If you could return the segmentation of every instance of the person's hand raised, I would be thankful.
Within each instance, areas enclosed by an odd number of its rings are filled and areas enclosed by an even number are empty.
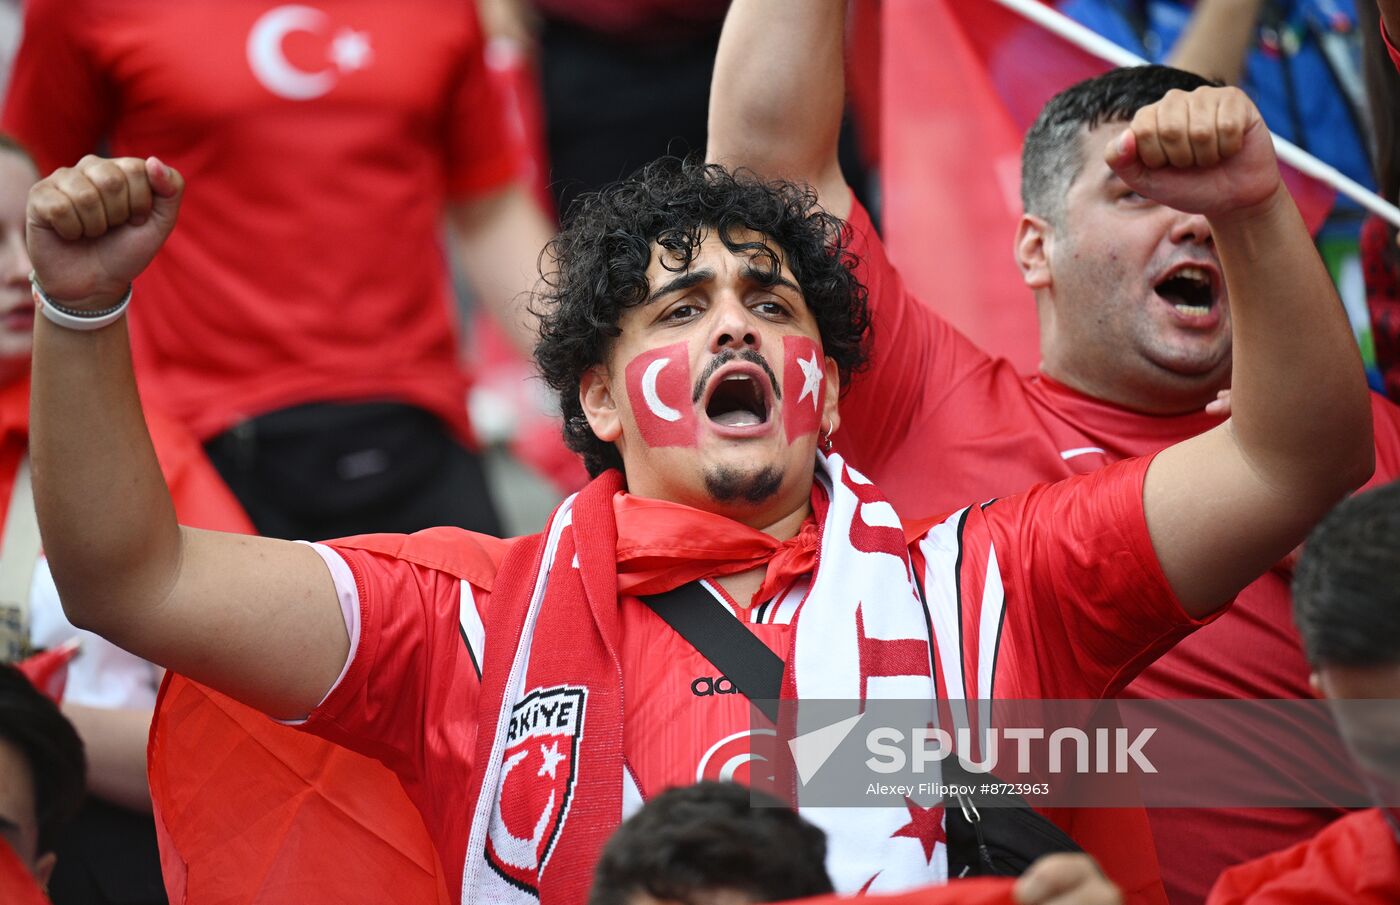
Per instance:
[[[149,263],[173,229],[185,184],[179,173],[156,159],[122,158],[110,160],[87,155],[73,168],[61,168],[30,189],[27,212],[27,247],[38,281],[47,296],[69,307],[98,309],[111,306],[125,293],[130,283]]]
[[[1129,187],[1142,196],[1174,209],[1208,216],[1248,216],[1254,208],[1271,202],[1283,188],[1270,134],[1253,102],[1238,88],[1203,87],[1190,92],[1171,90],[1159,101],[1140,109],[1126,129],[1110,142],[1105,151],[1105,161]]]

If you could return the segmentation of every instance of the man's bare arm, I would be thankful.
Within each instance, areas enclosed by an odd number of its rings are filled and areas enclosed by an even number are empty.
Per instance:
[[[302,717],[313,708],[335,680],[348,654],[348,638],[329,571],[310,547],[283,541],[180,528],[147,432],[133,375],[125,319],[93,332],[65,329],[37,316],[34,341],[31,449],[35,503],[47,557],[68,618],[138,655],[225,692],[277,717]],[[153,257],[173,227],[184,184],[178,174],[154,160],[89,158],[38,183],[30,193],[27,229],[29,253],[46,294],[68,307],[95,310],[111,306]]]
[[[1131,188],[1150,199],[1208,217],[1225,274],[1234,338],[1231,419],[1219,427],[1162,451],[1149,469],[1144,494],[1148,526],[1165,573],[1187,609],[1200,616],[1213,610],[1295,547],[1319,517],[1369,477],[1374,463],[1370,406],[1358,350],[1332,282],[1279,175],[1270,137],[1254,105],[1236,88],[1202,88],[1189,94],[1173,90],[1161,102],[1142,109],[1106,153],[1107,161]]]
[[[1256,26],[1263,0],[1199,0],[1185,29],[1173,48],[1167,61],[1169,65],[1229,84],[1237,84],[1241,81],[1249,51],[1255,40]]]
[[[710,100],[707,159],[733,168],[746,167],[768,178],[782,178],[816,187],[823,207],[843,219],[850,211],[851,199],[836,156],[844,102],[844,25],[846,0],[735,0],[727,15],[716,60]]]
[[[523,186],[515,185],[490,196],[452,204],[448,211],[457,256],[478,298],[504,328],[515,347],[526,357],[531,357],[538,337],[538,322],[529,309],[529,300],[539,276],[539,255],[553,234],[553,227]]]

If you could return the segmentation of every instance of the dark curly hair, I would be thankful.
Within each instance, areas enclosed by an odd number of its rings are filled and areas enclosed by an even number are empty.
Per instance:
[[[615,446],[596,437],[585,418],[579,398],[579,381],[586,370],[604,361],[624,310],[642,303],[649,295],[647,272],[654,243],[665,249],[664,267],[679,273],[689,268],[705,235],[714,230],[731,252],[756,254],[756,265],[778,276],[780,250],[817,322],[825,354],[838,363],[843,387],[865,361],[864,340],[869,328],[866,290],[852,272],[857,260],[846,250],[847,236],[843,222],[819,208],[814,190],[785,182],[766,182],[750,172],[668,157],[650,163],[628,179],[581,198],[570,209],[565,228],[551,242],[544,256],[550,263],[534,308],[542,323],[535,356],[547,385],[558,394],[566,445],[581,454],[590,476],[623,464]],[[762,234],[770,244],[737,241],[733,233],[747,229]]]
[[[621,825],[605,845],[596,866],[588,905],[627,905],[642,894],[661,900],[688,904],[705,901],[719,891],[732,891],[753,902],[775,902],[826,894],[834,890],[825,868],[826,838],[823,831],[767,795],[731,782],[703,781],[694,785],[669,789],[654,798]]]

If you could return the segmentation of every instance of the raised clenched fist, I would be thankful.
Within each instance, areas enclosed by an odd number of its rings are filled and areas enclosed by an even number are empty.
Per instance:
[[[122,158],[109,160],[87,155],[74,167],[60,169],[30,189],[27,213],[27,245],[37,277],[47,296],[70,307],[98,309],[111,306],[125,293],[129,284],[148,265],[173,228],[184,186],[181,175],[155,158]]]
[[[1110,143],[1104,154],[1107,163],[1129,187],[1141,195],[1171,208],[1209,216],[1248,215],[1252,208],[1272,200],[1282,185],[1271,137],[1255,105],[1241,90],[1232,87],[1202,87],[1190,92],[1171,90],[1159,101],[1140,109],[1124,131]]]

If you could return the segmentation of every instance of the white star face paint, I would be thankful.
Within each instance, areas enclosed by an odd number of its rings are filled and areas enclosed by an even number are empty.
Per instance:
[[[824,399],[824,360],[817,342],[804,336],[787,336],[783,338],[784,364],[783,420],[788,442],[793,442],[796,438],[819,430]]]

